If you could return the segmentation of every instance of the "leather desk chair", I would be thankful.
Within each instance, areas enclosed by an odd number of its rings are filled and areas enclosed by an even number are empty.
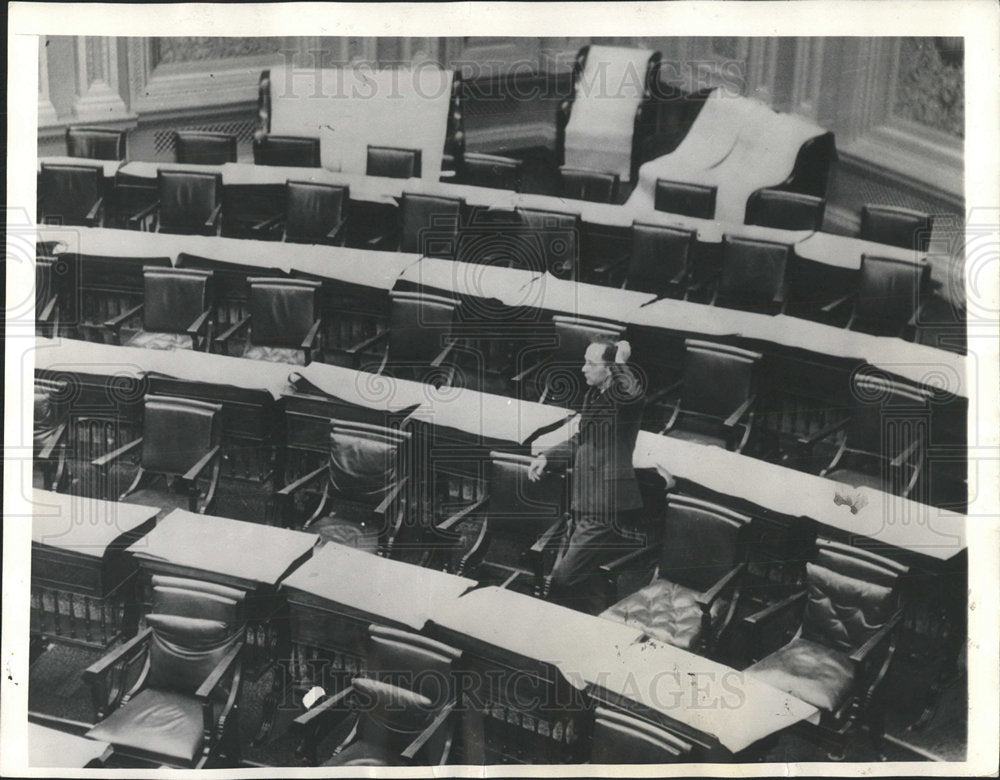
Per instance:
[[[757,225],[786,230],[807,230],[818,231],[822,229],[826,201],[822,198],[804,194],[766,188],[755,191],[748,199],[744,222],[749,225]]]
[[[155,232],[190,235],[217,235],[219,231],[223,193],[221,173],[210,173],[170,170],[158,170],[158,199],[128,217],[128,225],[133,229],[147,229],[151,223],[155,228]]]
[[[829,314],[847,304],[851,305],[851,312],[846,325],[847,329],[877,335],[912,339],[921,313],[929,267],[926,262],[917,264],[904,260],[863,254],[861,264],[861,269],[857,292],[843,297],[823,307],[823,312]]]
[[[718,284],[711,302],[713,305],[765,314],[776,314],[783,311],[788,289],[787,272],[792,256],[792,249],[790,245],[724,236],[722,263]]]
[[[105,128],[77,126],[66,128],[66,141],[67,155],[73,157],[103,160],[115,160],[124,161],[126,157],[126,131]]]
[[[520,191],[523,177],[523,161],[512,158],[487,154],[466,152],[463,156],[458,171],[457,182],[463,184],[505,190]]]
[[[666,764],[688,761],[694,745],[665,729],[631,715],[597,706],[594,712],[594,723],[591,744],[590,764]]]
[[[350,198],[349,187],[309,182],[288,181],[285,186],[285,214],[254,225],[251,230],[255,236],[259,234],[261,238],[280,237],[287,243],[319,244],[343,246],[346,239],[346,214]]]
[[[219,165],[237,161],[237,136],[223,133],[196,131],[177,131],[174,136],[176,162],[184,164],[213,165]]]
[[[465,210],[465,200],[409,193],[403,193],[399,210],[400,232],[398,251],[448,259],[455,259],[462,216]]]
[[[579,214],[517,207],[516,212],[523,227],[521,232],[525,239],[524,258],[515,258],[515,266],[524,267],[540,272],[547,272],[561,279],[578,280],[580,273],[580,257],[582,233],[582,221]]]
[[[914,249],[919,252],[927,252],[933,224],[932,216],[926,213],[898,207],[868,204],[862,207],[859,237],[864,240],[885,244],[906,249]]]
[[[102,224],[104,201],[103,193],[104,185],[102,168],[92,165],[75,165],[42,163],[39,187],[39,210],[43,224],[52,224],[97,227]]]
[[[686,216],[705,219],[713,219],[715,214],[717,187],[691,184],[663,179],[658,179],[655,186],[654,203],[655,210]]]
[[[679,299],[685,296],[690,279],[696,239],[696,232],[634,222],[631,231],[631,248],[628,268],[623,286],[624,289],[650,293],[659,296]]]
[[[59,282],[60,273],[64,268],[56,257],[44,256],[40,248],[36,250],[35,277],[35,310],[36,334],[48,338],[58,337],[59,332],[61,308]]]
[[[561,166],[559,170],[562,197],[572,199],[608,204],[614,204],[617,200],[619,184],[619,174],[588,169]]]
[[[66,381],[55,381],[35,376],[34,383],[33,449],[34,456],[33,471],[39,477],[33,480],[34,487],[65,493],[69,476],[67,469],[67,449],[69,422],[68,394],[69,386]]]
[[[369,145],[367,149],[366,175],[373,176],[404,179],[419,178],[421,174],[421,150]]]
[[[253,146],[254,164],[259,165],[264,165],[288,167],[320,167],[321,163],[319,139],[315,138],[278,135],[265,135],[254,139]]]

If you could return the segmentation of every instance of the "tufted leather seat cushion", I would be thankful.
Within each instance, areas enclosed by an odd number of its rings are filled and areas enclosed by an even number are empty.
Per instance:
[[[847,654],[806,639],[798,638],[750,667],[745,671],[773,687],[786,692],[827,712],[836,712],[844,702],[850,689],[854,674],[854,666]]]
[[[189,350],[193,348],[192,338],[185,333],[153,332],[140,330],[127,342],[126,346],[160,350],[174,350],[178,349]]]
[[[802,636],[806,639],[823,643],[849,653],[861,645],[889,619],[894,606],[891,588],[845,575],[820,565],[808,562],[806,569],[808,588],[808,599],[803,617]]]
[[[345,504],[334,512],[311,525],[308,530],[315,532],[324,540],[372,553],[377,551],[379,539],[379,528],[372,524],[375,517],[370,509],[352,504]]]
[[[601,617],[640,628],[653,637],[683,649],[690,649],[700,637],[702,628],[702,611],[695,600],[700,594],[694,590],[663,579],[657,581],[630,595],[602,613]],[[714,603],[711,611],[713,619],[728,607],[728,602],[721,598]]]
[[[883,491],[886,487],[882,478],[878,475],[868,473],[851,469],[837,469],[831,472],[828,472],[825,476],[829,479],[854,487],[868,487],[876,490]]]
[[[300,349],[274,346],[250,345],[242,357],[265,362],[284,363],[294,365],[305,365],[305,359],[304,352]]]
[[[147,753],[153,753],[173,759],[180,763],[192,763],[200,748],[203,734],[202,710],[198,702],[188,695],[154,688],[147,688],[139,693],[123,707],[117,710],[87,733],[88,738],[127,748],[132,748]]]

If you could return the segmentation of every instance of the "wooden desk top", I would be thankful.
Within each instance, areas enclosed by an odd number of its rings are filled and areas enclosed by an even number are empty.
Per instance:
[[[112,502],[75,496],[35,489],[33,493],[32,542],[96,558],[103,558],[107,549],[124,536],[157,516],[159,508],[126,503]]]

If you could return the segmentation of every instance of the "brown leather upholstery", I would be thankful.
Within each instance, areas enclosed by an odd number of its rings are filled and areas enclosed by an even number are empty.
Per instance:
[[[421,150],[369,145],[367,151],[367,160],[366,173],[370,176],[407,179],[421,176]]]
[[[454,678],[450,673],[452,664],[460,654],[458,650],[435,640],[410,632],[372,624],[369,628],[369,640],[366,656],[368,675],[383,681],[406,688],[426,697],[438,709],[453,699],[455,691]]]
[[[665,764],[683,760],[690,752],[693,746],[682,738],[652,724],[627,714],[598,707],[595,711],[594,727],[591,744],[590,764]]]
[[[465,200],[410,193],[404,193],[400,201],[400,220],[401,230],[399,251],[414,253],[434,257],[453,259],[457,245],[459,228]]]
[[[523,162],[517,159],[494,155],[467,152],[463,155],[459,171],[459,183],[475,186],[519,191],[523,174]]]
[[[854,680],[854,664],[850,661],[848,654],[805,639],[798,638],[745,670],[773,687],[785,691],[827,712],[836,712],[844,702]]]
[[[846,576],[822,566],[807,562],[806,566],[808,595],[802,626],[802,637],[847,652],[861,646],[890,616],[895,606],[891,589],[885,586]]]
[[[254,163],[258,165],[264,165],[290,167],[320,167],[321,163],[319,139],[315,138],[292,136],[266,135],[254,139],[253,146]]]
[[[784,292],[786,271],[791,255],[791,247],[781,244],[726,236],[724,240],[722,264],[717,294],[713,302],[718,305],[763,313],[776,313],[780,308]]]
[[[201,749],[203,734],[202,711],[200,703],[191,696],[170,690],[144,689],[133,697],[126,706],[116,710],[87,733],[88,738],[144,753],[154,753],[182,764],[192,763]]]
[[[804,194],[766,188],[752,193],[748,200],[745,215],[745,224],[764,226],[787,230],[821,230],[823,222],[826,201],[822,198]]]
[[[530,545],[561,517],[565,509],[565,483],[556,474],[547,472],[536,482],[529,481],[528,475],[531,459],[524,456],[497,452],[491,452],[489,484],[489,498],[486,517],[492,534]]]
[[[76,126],[66,128],[66,138],[67,156],[103,160],[119,160],[124,161],[126,157],[126,131],[105,128]]]
[[[926,213],[903,208],[869,204],[862,207],[861,215],[860,238],[871,241],[923,252],[927,251],[932,228],[932,216]]]
[[[714,218],[716,205],[717,187],[691,184],[663,179],[657,179],[654,198],[654,210],[697,218],[710,219]]]
[[[559,170],[560,176],[562,197],[567,198],[609,204],[616,203],[619,183],[619,174],[594,170],[561,166]]]
[[[41,163],[40,193],[43,199],[43,208],[44,219],[59,222],[65,225],[96,225],[97,221],[91,221],[88,217],[97,202],[101,198],[103,189],[103,173],[101,168],[91,165],[72,165]]]
[[[526,239],[524,250],[526,255],[521,264],[532,270],[551,273],[559,278],[575,280],[579,273],[582,227],[581,216],[577,214],[517,207],[516,211],[523,226],[523,234]]]
[[[897,335],[908,323],[917,309],[923,276],[926,272],[924,266],[905,261],[864,254],[862,258],[860,279],[850,328],[878,335]]]
[[[446,345],[446,340],[450,337],[453,322],[458,303],[451,298],[415,292],[395,291],[391,291],[390,333],[388,343],[388,358],[390,367],[394,365],[425,368],[439,355]]]
[[[181,398],[147,395],[145,399],[142,451],[142,467],[148,471],[165,474],[183,475],[193,467],[211,448],[219,443],[221,405]]]
[[[315,323],[318,305],[317,298],[320,284],[314,281],[293,279],[255,277],[249,279],[250,290],[248,308],[251,319],[251,344],[255,346],[263,345],[293,348],[298,348]]]
[[[285,238],[289,242],[312,243],[334,243],[328,236],[344,218],[349,198],[349,188],[345,186],[289,181],[286,185],[286,215]]]
[[[221,202],[222,194],[222,173],[206,173],[160,169],[158,173],[158,183],[160,204],[158,229],[162,232],[182,234],[214,234],[214,228],[205,226],[217,207]]]
[[[664,579],[657,580],[623,599],[602,613],[601,617],[634,626],[655,638],[685,650],[696,648],[702,634],[702,611],[696,600],[701,592]],[[729,601],[723,598],[716,601],[710,610],[714,621],[728,608]]]
[[[150,332],[181,333],[209,308],[210,301],[209,296],[212,272],[194,269],[145,267],[143,271],[144,284],[143,307],[143,329]]]
[[[218,165],[237,161],[237,137],[231,134],[197,131],[177,131],[175,135],[175,148],[176,162],[185,164]]]
[[[163,615],[172,615],[225,623],[231,632],[242,630],[244,591],[198,580],[158,575],[153,575],[151,579],[153,591],[153,613]]]
[[[238,635],[223,621],[202,619],[178,615],[151,613],[145,616],[145,623],[154,629],[150,647],[150,668],[146,683],[149,687],[170,690],[192,696],[230,649]]]
[[[625,285],[625,289],[651,293],[658,296],[681,297],[685,291],[685,281],[689,271],[695,244],[695,232],[633,222],[631,233],[631,253]]]

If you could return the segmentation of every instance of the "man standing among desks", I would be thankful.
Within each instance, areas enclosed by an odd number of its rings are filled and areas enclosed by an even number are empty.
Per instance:
[[[641,379],[627,364],[631,351],[628,342],[594,341],[587,347],[582,371],[588,386],[577,431],[568,441],[550,448],[536,457],[529,472],[529,479],[537,481],[551,462],[564,467],[572,460],[572,519],[567,540],[552,572],[552,599],[565,606],[595,615],[604,609],[604,592],[599,567],[640,546],[644,540],[630,526],[629,520],[642,510],[642,500],[633,467],[633,455],[646,398]]]

